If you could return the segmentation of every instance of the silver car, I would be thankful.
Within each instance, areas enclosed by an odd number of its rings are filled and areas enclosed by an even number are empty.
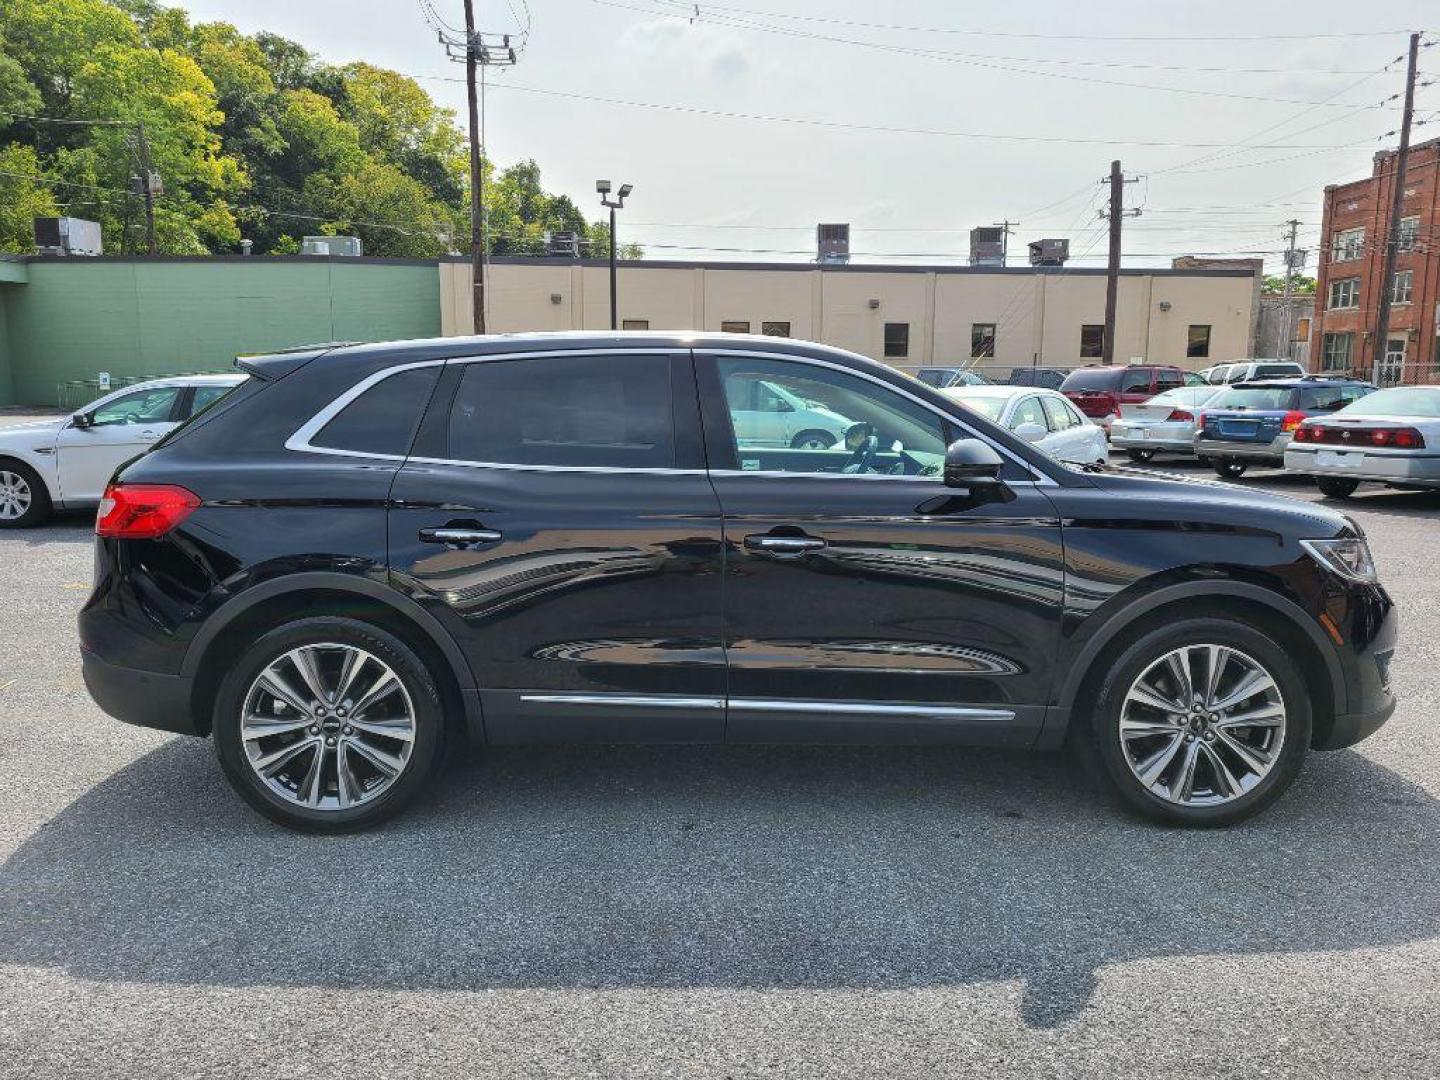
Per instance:
[[[1114,420],[1111,427],[1111,446],[1125,451],[1132,461],[1149,462],[1157,452],[1193,455],[1199,408],[1226,390],[1223,385],[1198,385],[1176,388],[1157,395],[1140,405],[1128,407],[1124,417]]]

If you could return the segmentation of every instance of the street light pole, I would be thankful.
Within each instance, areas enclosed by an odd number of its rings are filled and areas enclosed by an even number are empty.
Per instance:
[[[609,180],[597,180],[596,191],[601,195],[601,205],[609,209],[609,267],[610,289],[610,321],[612,330],[619,329],[618,314],[617,258],[616,217],[616,210],[624,207],[624,199],[634,190],[630,184],[622,184],[614,200],[610,199],[611,184]]]

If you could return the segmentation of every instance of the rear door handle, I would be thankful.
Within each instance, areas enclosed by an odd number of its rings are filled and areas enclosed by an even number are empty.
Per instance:
[[[764,552],[769,554],[796,556],[825,548],[827,543],[824,539],[806,536],[765,534],[754,534],[744,537],[744,545],[748,550]]]
[[[422,542],[442,544],[464,547],[474,545],[493,543],[503,540],[503,535],[500,531],[480,528],[446,526],[448,527],[425,528],[419,529],[419,538]]]

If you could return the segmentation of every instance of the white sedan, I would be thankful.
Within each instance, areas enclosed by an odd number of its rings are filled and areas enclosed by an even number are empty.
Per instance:
[[[1338,498],[1349,497],[1362,481],[1373,481],[1401,489],[1440,489],[1440,386],[1410,386],[1385,389],[1373,392],[1332,413],[1306,420],[1296,429],[1283,458],[1287,470],[1312,476],[1323,495]]]
[[[1128,406],[1124,417],[1113,420],[1110,431],[1112,447],[1125,450],[1132,461],[1147,462],[1159,452],[1195,455],[1194,444],[1201,405],[1227,391],[1225,385],[1199,385],[1175,388],[1157,395],[1140,405]]]
[[[806,399],[780,383],[745,373],[738,373],[727,380],[726,391],[738,446],[822,450],[829,449],[841,441],[853,421],[819,402]]]
[[[1105,463],[1108,459],[1109,449],[1104,430],[1081,414],[1062,393],[1052,390],[1028,386],[983,385],[944,388],[942,393],[1005,427],[1061,461],[1077,464]]]
[[[54,508],[65,509],[97,505],[111,476],[119,465],[143,452],[175,427],[238,385],[246,377],[238,373],[161,379],[116,390],[68,416],[0,428],[0,527],[22,527],[40,524]]]

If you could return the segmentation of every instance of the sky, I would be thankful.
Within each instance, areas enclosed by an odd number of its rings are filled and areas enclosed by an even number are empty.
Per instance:
[[[1096,214],[1109,192],[1099,181],[1117,157],[1128,176],[1124,249],[1126,266],[1167,265],[1174,254],[1261,255],[1278,268],[1285,220],[1300,221],[1298,246],[1314,251],[1324,185],[1367,176],[1374,151],[1396,142],[1408,31],[1440,23],[1433,5],[1410,0],[1254,4],[1235,0],[951,0],[727,0],[723,5],[672,0],[476,0],[478,25],[524,41],[517,65],[489,71],[485,109],[487,154],[500,166],[533,157],[547,186],[599,217],[596,178],[634,184],[617,231],[652,257],[805,261],[813,252],[817,222],[850,222],[853,260],[916,263],[965,261],[970,227],[1016,221],[1010,262],[1022,265],[1027,240],[1069,237],[1073,265],[1104,265],[1106,224]],[[463,66],[447,62],[420,0],[188,0],[195,20],[226,20],[246,32],[267,29],[297,40],[329,63],[363,60],[416,76],[436,100],[464,115]],[[1435,81],[1419,91],[1415,142],[1440,136],[1440,45],[1421,52],[1420,70]],[[431,0],[433,17],[462,26],[462,0]]]

